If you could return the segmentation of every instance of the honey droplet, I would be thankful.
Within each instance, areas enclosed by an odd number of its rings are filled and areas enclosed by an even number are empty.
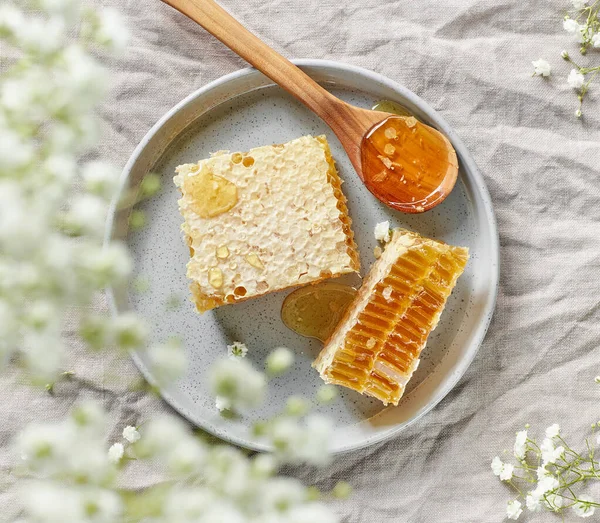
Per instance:
[[[246,254],[245,258],[248,263],[252,266],[260,270],[264,269],[264,266],[261,261],[259,257],[254,253],[251,253],[247,255]]]
[[[245,157],[244,156],[243,162],[242,162],[245,167],[251,167],[254,163],[254,158],[249,156]]]
[[[204,167],[198,174],[189,175],[184,178],[184,194],[191,196],[191,208],[200,218],[211,218],[227,212],[235,206],[238,200],[237,192],[237,188],[235,184],[220,176],[213,174],[208,168]]]
[[[219,247],[218,247],[216,251],[216,257],[220,259],[224,259],[228,258],[229,254],[229,249],[224,245]]]
[[[208,278],[209,284],[215,288],[221,288],[223,285],[223,274],[220,268],[211,268],[208,274]]]
[[[324,342],[329,338],[339,323],[348,307],[355,297],[357,293],[356,289],[346,285],[330,282],[326,282],[301,288],[289,294],[284,301],[281,311],[281,317],[284,324],[299,335],[318,339]]]
[[[243,157],[241,153],[235,153],[233,154],[231,159],[234,164],[238,164],[242,161]]]

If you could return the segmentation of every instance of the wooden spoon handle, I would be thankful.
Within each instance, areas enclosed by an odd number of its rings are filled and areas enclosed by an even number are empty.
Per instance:
[[[232,50],[303,103],[311,110],[328,123],[336,133],[336,121],[337,112],[332,107],[344,104],[325,90],[301,70],[262,41],[243,26],[213,0],[163,0],[163,1],[195,21]]]

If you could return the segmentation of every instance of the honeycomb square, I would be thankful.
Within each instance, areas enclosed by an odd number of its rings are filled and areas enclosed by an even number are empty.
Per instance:
[[[182,229],[191,254],[187,270],[193,300],[201,313],[222,305],[241,301],[290,287],[318,282],[324,279],[359,270],[358,254],[339,177],[325,136],[305,136],[283,144],[255,148],[245,153],[221,151],[195,164],[185,164],[177,167],[174,181],[182,194],[178,207],[184,219]]]

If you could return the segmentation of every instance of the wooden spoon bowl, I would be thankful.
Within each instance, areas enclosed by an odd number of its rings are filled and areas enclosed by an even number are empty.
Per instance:
[[[456,154],[448,139],[438,131],[412,117],[406,117],[352,106],[332,95],[302,71],[247,30],[213,0],[162,0],[198,23],[236,53],[299,100],[328,124],[342,144],[359,176],[369,190],[383,203],[400,211],[410,213],[424,212],[441,203],[454,187],[458,172],[458,164]]]

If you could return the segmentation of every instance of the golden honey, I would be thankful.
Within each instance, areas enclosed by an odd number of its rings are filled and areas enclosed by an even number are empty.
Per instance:
[[[372,110],[385,112],[401,116],[413,116],[411,112],[404,106],[396,102],[388,100],[381,100],[375,104],[372,108]]]
[[[315,285],[298,289],[287,296],[282,306],[281,317],[285,325],[296,333],[306,337],[316,338],[322,341],[326,341],[334,330],[348,307],[358,293],[353,287],[333,282],[324,282]]]
[[[214,174],[206,168],[202,168],[196,175],[185,178],[184,187],[185,191],[192,196],[192,209],[200,218],[211,218],[227,212],[235,206],[238,200],[237,193],[237,188],[235,184],[220,176]]]

